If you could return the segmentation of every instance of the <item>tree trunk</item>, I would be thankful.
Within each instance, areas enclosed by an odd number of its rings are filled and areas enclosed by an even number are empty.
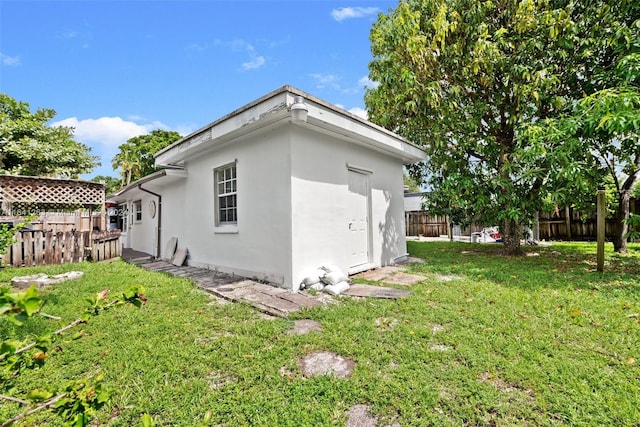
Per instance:
[[[628,232],[628,225],[627,221],[630,216],[630,192],[625,190],[620,192],[618,200],[618,207],[615,218],[616,222],[615,230],[615,234],[613,238],[614,251],[618,253],[627,254],[627,240],[626,236]]]
[[[518,256],[525,255],[521,248],[522,226],[518,221],[504,219],[500,228],[500,234],[503,240],[503,250],[502,248],[503,255],[512,256]]]

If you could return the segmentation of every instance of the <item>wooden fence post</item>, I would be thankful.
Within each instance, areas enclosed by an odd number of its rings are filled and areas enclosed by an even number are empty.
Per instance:
[[[599,272],[604,272],[604,255],[605,233],[605,228],[606,224],[605,219],[605,189],[601,186],[598,191],[597,198],[597,270]]]

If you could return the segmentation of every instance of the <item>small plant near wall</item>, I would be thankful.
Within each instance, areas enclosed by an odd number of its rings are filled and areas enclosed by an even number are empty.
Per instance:
[[[21,230],[25,227],[32,221],[36,218],[36,215],[29,215],[21,222],[14,226],[10,226],[9,224],[4,224],[0,225],[0,255],[4,255],[6,251],[15,241],[15,234]],[[1,264],[1,257],[0,262]]]
[[[627,234],[626,238],[632,241],[636,241],[640,240],[640,215],[631,213],[629,218],[626,220],[628,225],[629,231]]]
[[[6,287],[0,288],[0,321],[9,322],[16,327],[6,329],[8,336],[3,336],[0,345],[0,399],[19,405],[24,409],[17,415],[1,424],[1,427],[8,427],[36,413],[47,410],[57,414],[66,425],[79,427],[87,425],[92,415],[110,399],[110,391],[103,386],[104,373],[100,372],[79,380],[59,381],[54,384],[26,390],[16,384],[17,380],[24,371],[41,369],[52,355],[52,349],[60,350],[60,345],[55,342],[61,335],[107,310],[119,305],[130,304],[140,308],[146,301],[142,287],[132,288],[111,300],[107,299],[110,290],[106,289],[87,299],[89,306],[80,317],[60,329],[37,336],[29,335],[25,337],[21,330],[29,319],[37,315],[57,320],[61,319],[40,312],[44,302],[33,285],[27,291],[15,292]],[[83,336],[83,330],[75,334],[68,345]]]

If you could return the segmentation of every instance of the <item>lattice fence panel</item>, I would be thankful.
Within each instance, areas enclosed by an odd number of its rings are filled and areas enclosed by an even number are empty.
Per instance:
[[[103,205],[105,198],[104,184],[81,181],[46,178],[3,175],[0,179],[0,198],[3,210],[8,211],[14,208],[22,209],[31,208],[50,209],[54,207],[61,209],[71,209],[95,207],[99,207]]]

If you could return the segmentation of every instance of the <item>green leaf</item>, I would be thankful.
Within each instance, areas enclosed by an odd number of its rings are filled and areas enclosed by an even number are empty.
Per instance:
[[[144,427],[153,427],[156,425],[153,419],[149,414],[146,413],[141,416],[141,426]]]
[[[41,298],[35,297],[30,297],[30,298],[23,300],[22,304],[26,313],[26,315],[30,317],[40,309],[42,302]]]
[[[47,390],[43,390],[35,389],[29,392],[26,397],[28,400],[35,401],[44,401],[51,398],[53,395],[53,393]]]

